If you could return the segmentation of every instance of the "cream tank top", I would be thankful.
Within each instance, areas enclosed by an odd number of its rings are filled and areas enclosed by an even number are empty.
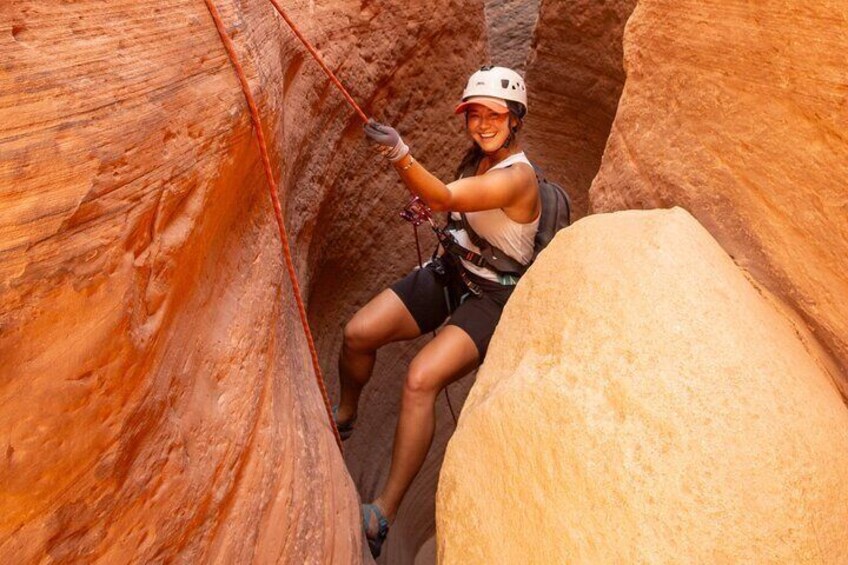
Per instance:
[[[528,264],[532,258],[534,247],[534,241],[538,226],[540,215],[530,223],[523,224],[510,219],[501,208],[466,213],[467,221],[476,233],[501,250],[524,265]],[[461,258],[464,268],[479,277],[506,285],[513,285],[517,283],[517,277],[500,274],[491,269],[477,266]],[[510,156],[490,168],[485,174],[494,170],[506,168],[517,163],[525,163],[532,166],[524,151]],[[464,228],[451,230],[458,243],[467,249],[479,253],[479,248],[472,242]],[[452,211],[451,218],[461,220],[460,214]]]

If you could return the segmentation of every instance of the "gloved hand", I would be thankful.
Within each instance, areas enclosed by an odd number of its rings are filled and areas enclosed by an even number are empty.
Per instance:
[[[409,153],[409,149],[395,129],[389,126],[381,124],[370,118],[364,126],[364,131],[366,136],[377,151],[386,157],[392,162],[398,161]]]

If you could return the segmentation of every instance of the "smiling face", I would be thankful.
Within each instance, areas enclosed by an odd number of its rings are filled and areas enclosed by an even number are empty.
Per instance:
[[[509,112],[503,113],[495,111],[481,104],[470,104],[466,111],[466,124],[469,135],[485,153],[489,154],[497,151],[502,148],[509,136],[512,118]]]

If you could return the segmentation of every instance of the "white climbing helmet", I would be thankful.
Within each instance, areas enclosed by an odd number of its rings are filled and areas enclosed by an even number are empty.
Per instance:
[[[464,112],[471,103],[475,103],[472,98],[488,106],[493,102],[498,106],[505,109],[507,105],[502,101],[512,101],[517,102],[527,108],[527,95],[524,79],[516,72],[508,68],[493,66],[485,66],[472,74],[468,81],[462,96],[462,102],[454,109],[457,114]],[[499,111],[496,107],[491,109]]]

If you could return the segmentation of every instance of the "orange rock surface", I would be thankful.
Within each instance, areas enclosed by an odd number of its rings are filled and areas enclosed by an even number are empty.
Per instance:
[[[622,37],[625,25],[637,0],[573,1],[566,2],[542,1],[530,55],[527,62],[529,112],[526,126],[528,154],[553,179],[562,185],[572,198],[574,219],[587,214],[589,188],[598,170],[625,79],[622,61]]]
[[[679,210],[631,211],[589,216],[559,234],[524,277],[507,305],[445,456],[436,507],[439,563],[629,563],[706,562],[845,563],[848,558],[848,412],[832,380],[778,303],[751,282],[692,216]]]
[[[487,25],[486,31],[489,63],[493,65],[508,67],[524,75],[525,71],[525,64],[530,52],[530,45],[534,35],[539,13],[540,0],[485,0],[485,14]]]
[[[848,398],[848,277],[844,276],[848,249],[848,69],[848,4],[830,1],[760,3],[737,0],[717,2],[650,0],[639,3],[629,22],[625,36],[626,83],[599,175],[591,188],[592,209],[599,211],[679,205],[690,211],[707,228],[736,262],[799,314],[837,364],[830,372]]]
[[[0,556],[4,562],[165,560],[216,561],[358,562],[361,558],[358,497],[331,434],[293,302],[243,94],[204,3],[141,1],[50,3],[25,0],[0,5],[0,183],[0,486]],[[391,208],[406,198],[362,142],[358,120],[266,2],[218,1],[263,114],[301,280],[307,292],[324,290],[323,273],[313,285],[314,266],[328,256],[328,270],[342,247],[359,235],[358,247],[368,248],[375,203]],[[340,1],[328,4],[282,3],[370,112],[403,125],[412,143],[424,138],[428,116],[447,115],[454,98],[443,91],[480,62],[476,12],[444,0],[424,6],[399,3],[383,6]],[[381,231],[379,238],[411,243],[409,227],[400,223]],[[434,162],[455,148],[427,135]],[[336,312],[317,333],[335,332],[343,313]],[[443,120],[433,130],[454,135],[460,126]],[[376,247],[372,256],[357,258],[382,269]],[[411,257],[397,253],[406,268]]]

